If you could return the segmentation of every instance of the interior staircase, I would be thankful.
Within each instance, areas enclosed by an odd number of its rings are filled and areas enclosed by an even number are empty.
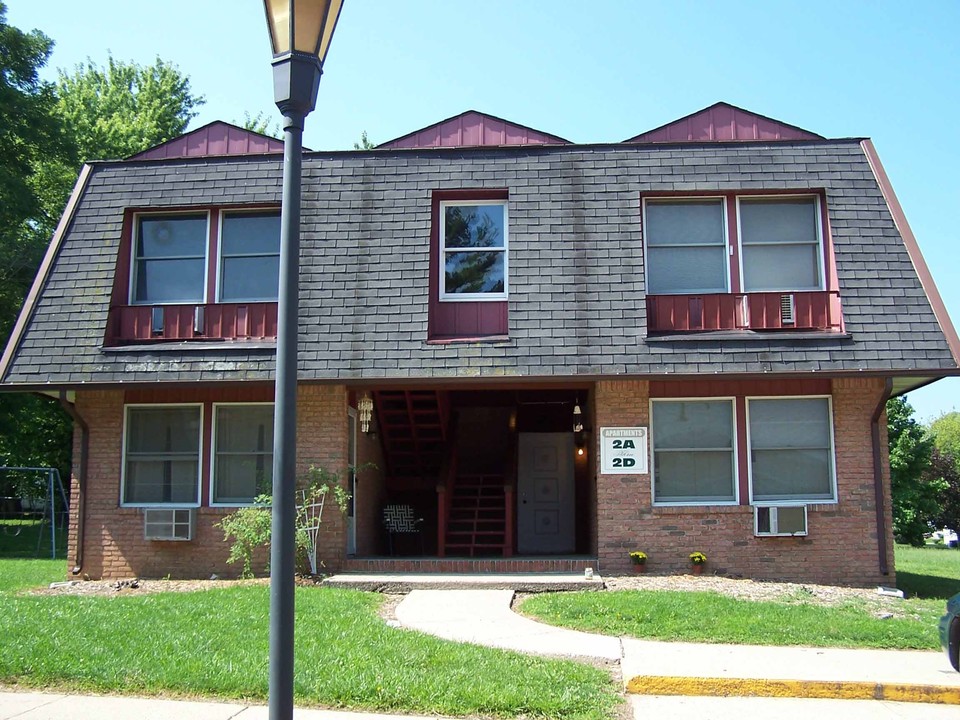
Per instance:
[[[400,390],[396,391],[379,391],[373,394],[384,453],[387,474],[393,487],[399,489],[420,489],[434,486],[437,482],[446,447],[449,412],[445,394],[430,390]]]
[[[477,557],[499,557],[510,556],[509,548],[512,544],[508,530],[507,498],[510,494],[505,488],[505,479],[503,475],[459,474],[454,481],[449,501],[444,549],[446,556]]]

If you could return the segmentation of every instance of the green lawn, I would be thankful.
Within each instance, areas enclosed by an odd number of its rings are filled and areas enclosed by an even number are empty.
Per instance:
[[[931,598],[945,600],[955,594],[960,593],[960,549],[931,546],[919,548],[899,544],[895,548],[898,587],[904,590],[908,597]]]
[[[0,594],[1,682],[107,692],[196,695],[264,701],[267,694],[268,623],[268,587],[259,585],[196,592],[102,597],[24,595],[11,590],[63,576],[63,562],[55,569],[48,561],[0,560],[0,576],[7,591]],[[570,661],[545,659],[440,640],[420,633],[389,628],[376,613],[381,597],[366,593],[310,587],[297,589],[296,698],[299,704],[370,710],[458,715],[588,718],[614,718],[620,698],[610,675],[602,669]]]
[[[49,524],[42,527],[39,520],[33,519],[20,520],[4,519],[0,521],[0,558],[51,558],[51,541]],[[56,558],[66,558],[67,532],[58,527],[56,531]]]
[[[937,620],[944,610],[944,599],[960,590],[960,551],[896,546],[898,584],[909,598],[886,607],[896,616],[882,620],[877,614],[885,610],[875,602],[852,599],[839,606],[823,607],[800,594],[787,595],[776,601],[757,602],[737,599],[710,592],[628,591],[542,595],[530,598],[521,606],[524,613],[547,623],[611,635],[675,641],[772,645],[804,645],[822,647],[865,647],[899,649],[938,649]]]

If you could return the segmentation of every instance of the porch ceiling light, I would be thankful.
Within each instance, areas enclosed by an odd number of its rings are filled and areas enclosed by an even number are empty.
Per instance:
[[[368,433],[369,431],[372,418],[373,406],[372,398],[368,392],[365,392],[358,400],[357,407],[359,415],[360,425],[361,432]]]
[[[584,427],[583,428],[582,411],[577,398],[574,405],[573,414],[573,432],[578,433],[583,431]]]

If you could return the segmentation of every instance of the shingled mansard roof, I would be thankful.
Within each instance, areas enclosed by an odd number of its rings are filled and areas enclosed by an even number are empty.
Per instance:
[[[606,145],[539,144],[503,147],[386,149],[360,152],[313,152],[303,158],[300,371],[302,380],[598,377],[739,374],[871,373],[922,378],[954,373],[959,365],[947,339],[956,337],[932,284],[925,291],[915,270],[915,243],[908,249],[871,165],[876,163],[869,141],[811,139],[750,142],[633,143]],[[273,347],[235,342],[106,349],[102,347],[125,210],[256,203],[280,204],[281,157],[261,155],[96,162],[85,171],[0,371],[7,388],[75,387],[98,384],[269,379],[273,371]],[[647,338],[640,194],[649,191],[747,191],[762,189],[824,190],[847,332],[800,337],[782,334],[673,340]],[[434,344],[427,343],[432,191],[471,188],[508,189],[510,206],[509,339],[501,342]]]

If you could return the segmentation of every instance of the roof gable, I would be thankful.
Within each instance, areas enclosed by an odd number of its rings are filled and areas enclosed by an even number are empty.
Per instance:
[[[551,144],[571,144],[565,139],[499,118],[473,110],[469,110],[460,114],[386,142],[377,147],[382,149],[389,148],[466,147],[473,146],[509,146]]]
[[[823,140],[822,136],[783,122],[739,108],[724,102],[719,102],[711,106],[626,140],[624,142],[635,143],[761,141]]]
[[[283,142],[278,139],[249,130],[221,121],[214,121],[202,127],[132,156],[128,159],[145,160],[198,157],[248,155],[283,152]]]

